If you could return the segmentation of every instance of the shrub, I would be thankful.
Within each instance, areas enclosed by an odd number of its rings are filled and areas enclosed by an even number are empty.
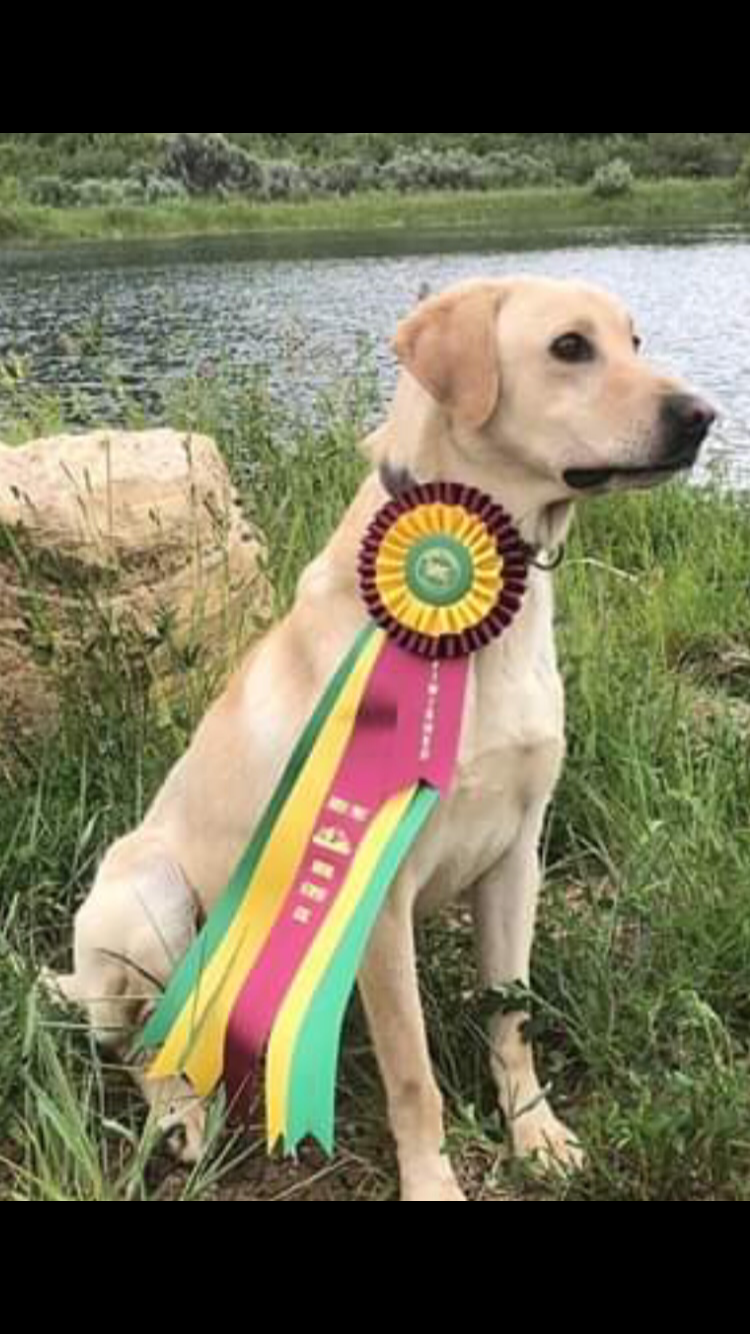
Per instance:
[[[592,179],[590,188],[593,195],[600,199],[610,199],[619,198],[629,195],[634,189],[635,179],[633,171],[630,165],[622,159],[615,159],[597,170]]]
[[[705,178],[726,173],[726,147],[720,135],[700,133],[651,133],[648,139],[650,167],[658,175],[684,177]]]
[[[359,191],[377,189],[379,182],[378,168],[373,164],[357,158],[350,157],[338,160],[312,168],[308,173],[311,190],[317,194],[347,196]]]
[[[36,205],[55,208],[69,207],[75,203],[75,186],[61,177],[54,175],[36,177],[29,185],[28,193],[30,201]]]
[[[302,200],[309,197],[312,187],[310,175],[300,164],[292,161],[265,162],[263,170],[263,195],[268,200]]]
[[[487,154],[483,159],[478,159],[478,169],[484,176],[488,188],[500,188],[549,185],[554,184],[557,178],[556,170],[551,160],[545,156],[512,150],[503,150]]]
[[[181,182],[187,191],[196,194],[216,193],[222,190],[258,195],[264,191],[265,178],[261,163],[239,145],[232,143],[221,133],[179,133],[166,140],[163,174]]]
[[[736,176],[734,188],[737,196],[742,206],[750,210],[750,151],[744,159],[739,168]]]

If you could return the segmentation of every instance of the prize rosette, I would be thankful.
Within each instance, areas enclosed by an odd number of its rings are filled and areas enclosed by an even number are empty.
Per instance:
[[[436,483],[413,487],[380,511],[365,536],[360,561],[360,580],[363,597],[374,620],[404,650],[432,659],[463,657],[485,647],[508,628],[521,606],[528,577],[528,550],[512,522],[501,506],[475,489]]]

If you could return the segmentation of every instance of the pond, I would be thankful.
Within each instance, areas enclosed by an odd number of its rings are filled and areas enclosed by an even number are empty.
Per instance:
[[[487,231],[412,234],[400,230],[375,236],[282,233],[193,241],[89,245],[56,250],[0,250],[0,358],[14,351],[29,358],[33,377],[56,386],[83,387],[95,394],[112,368],[137,394],[155,393],[164,380],[218,361],[268,366],[275,394],[302,406],[356,368],[364,352],[374,358],[386,393],[395,379],[388,342],[400,317],[410,309],[423,285],[435,290],[467,276],[522,271],[585,279],[611,287],[632,307],[650,359],[678,371],[720,406],[722,417],[709,462],[725,466],[735,480],[750,481],[750,238],[734,232],[651,236],[617,232],[580,234],[573,240],[549,232],[510,243]]]

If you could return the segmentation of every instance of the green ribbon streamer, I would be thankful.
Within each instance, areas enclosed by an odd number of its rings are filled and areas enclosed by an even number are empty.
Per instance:
[[[292,1061],[289,1086],[285,1143],[285,1152],[294,1153],[300,1142],[311,1134],[330,1156],[334,1149],[336,1077],[342,1027],[348,1003],[368,941],[389,889],[409,851],[440,799],[440,792],[430,787],[421,787],[415,796],[382,854],[372,878],[324,976],[312,998],[299,1033]]]
[[[210,915],[202,931],[173,975],[157,1008],[138,1039],[135,1052],[162,1046],[200,980],[205,969],[230,928],[247,895],[252,892],[252,880],[278,820],[298,781],[304,767],[356,664],[377,628],[371,623],[362,631],[330,682],[296,746],[266,811],[224,894]]]

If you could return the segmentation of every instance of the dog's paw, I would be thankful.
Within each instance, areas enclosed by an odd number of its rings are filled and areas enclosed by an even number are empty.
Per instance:
[[[514,1157],[530,1162],[546,1174],[566,1175],[582,1171],[585,1166],[584,1150],[575,1135],[561,1122],[556,1118],[550,1108],[542,1106],[526,1114],[520,1114],[514,1121],[511,1128]]]
[[[401,1200],[405,1203],[424,1203],[441,1202],[466,1203],[467,1199],[451,1169],[448,1167],[436,1172],[424,1172],[411,1175],[403,1179]]]
[[[204,1155],[206,1146],[206,1111],[202,1103],[196,1099],[181,1099],[158,1117],[158,1129],[164,1137],[170,1152],[178,1162],[186,1166],[193,1166],[199,1162]]]

